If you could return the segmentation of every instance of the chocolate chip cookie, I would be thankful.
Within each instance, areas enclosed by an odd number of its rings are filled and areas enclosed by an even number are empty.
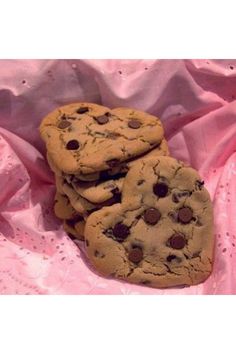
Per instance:
[[[212,271],[213,253],[213,223],[212,206],[209,195],[197,171],[170,157],[152,157],[143,161],[141,160],[132,166],[124,180],[122,202],[95,212],[88,217],[85,229],[85,236],[86,252],[91,263],[100,274],[125,280],[129,282],[161,288],[166,287],[190,285],[198,284],[206,279]]]
[[[77,103],[64,106],[57,109],[44,118],[40,126],[40,131],[42,139],[44,140],[51,159],[56,167],[63,172],[71,174],[89,174],[117,167],[122,162],[146,152],[159,144],[163,138],[163,126],[158,118],[147,113],[132,109],[126,108],[118,108],[111,110],[106,107],[89,103]]]

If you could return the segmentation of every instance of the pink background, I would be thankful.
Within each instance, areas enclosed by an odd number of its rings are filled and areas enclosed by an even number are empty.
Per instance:
[[[0,274],[0,294],[236,294],[236,113],[236,60],[0,60],[0,67]],[[54,217],[52,206],[55,189],[53,177],[45,160],[45,148],[39,136],[38,127],[42,118],[57,106],[78,101],[88,101],[101,103],[110,107],[128,106],[147,111],[159,116],[163,122],[172,155],[189,163],[200,172],[211,195],[214,204],[215,226],[215,260],[213,273],[205,283],[184,289],[169,289],[161,290],[133,285],[100,277],[90,270],[84,259],[83,247],[79,248],[69,239],[62,229],[60,221]]]

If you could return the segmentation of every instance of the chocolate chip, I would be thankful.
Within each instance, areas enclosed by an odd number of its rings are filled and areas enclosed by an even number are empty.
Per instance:
[[[143,253],[142,249],[138,247],[135,247],[129,251],[128,258],[131,262],[135,263],[139,263],[143,258]]]
[[[71,140],[67,142],[66,147],[68,150],[77,150],[79,147],[80,146],[78,141],[76,140]]]
[[[113,235],[118,242],[122,242],[127,238],[130,233],[128,226],[122,223],[119,223],[115,225],[113,229]]]
[[[171,247],[175,249],[180,249],[184,248],[185,244],[186,246],[186,241],[184,235],[176,233],[177,234],[172,235],[168,242],[170,246]]]
[[[102,115],[95,118],[95,119],[97,122],[97,123],[102,125],[108,123],[109,121],[109,119],[107,115],[105,114],[106,115]]]
[[[144,214],[144,218],[145,222],[149,224],[154,225],[158,222],[161,216],[161,214],[158,209],[152,208],[148,208],[150,209],[145,210]]]
[[[173,255],[175,254],[171,254],[166,258],[167,262],[170,262],[174,261],[178,263],[182,262],[182,259],[180,257]]]
[[[170,262],[178,257],[174,255],[170,255],[167,257],[167,261]]]
[[[59,121],[58,128],[63,129],[64,129],[70,126],[71,124],[71,123],[65,120],[62,120],[60,123]]]
[[[79,110],[78,108],[76,112],[79,114],[82,114],[88,112],[89,110],[89,108],[87,107],[80,107]]]
[[[186,224],[190,222],[192,218],[193,214],[192,210],[191,209],[187,207],[182,207],[184,208],[179,209],[178,214],[178,220],[183,223]]]
[[[107,165],[111,168],[117,167],[119,164],[119,160],[117,159],[113,159],[106,161]]]
[[[153,186],[153,190],[154,194],[161,198],[165,197],[167,195],[168,191],[168,186],[164,183],[157,183]]]
[[[137,129],[140,128],[141,124],[141,122],[135,119],[131,119],[130,121],[129,119],[128,126],[133,129]]]

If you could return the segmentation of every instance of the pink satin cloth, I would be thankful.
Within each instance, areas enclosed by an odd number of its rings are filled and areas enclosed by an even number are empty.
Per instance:
[[[236,294],[236,98],[236,60],[0,60],[0,262],[0,294]],[[128,106],[147,111],[161,118],[172,156],[189,163],[199,171],[211,195],[214,205],[215,227],[215,261],[212,275],[203,284],[182,289],[154,289],[100,277],[87,264],[82,244],[77,245],[71,241],[63,230],[61,221],[53,215],[53,200],[55,192],[54,179],[45,159],[45,147],[40,138],[38,128],[41,120],[45,115],[58,106],[77,101],[97,102],[110,107]]]

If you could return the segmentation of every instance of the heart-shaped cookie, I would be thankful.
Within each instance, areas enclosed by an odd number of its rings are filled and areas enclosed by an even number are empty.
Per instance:
[[[154,156],[169,156],[169,150],[167,142],[165,138],[163,138],[159,145],[146,152],[145,153],[130,159],[124,162],[113,168],[103,171],[96,172],[88,174],[67,174],[60,170],[53,162],[48,152],[47,153],[47,160],[50,167],[53,172],[58,176],[63,176],[70,184],[72,181],[93,182],[97,183],[98,180],[105,181],[117,178],[117,175],[122,175],[126,174],[129,169],[137,160],[147,158]],[[89,201],[93,202],[92,200]]]
[[[45,142],[49,154],[53,162],[58,169],[66,173],[73,174],[89,174],[115,167],[124,161],[148,151],[159,144],[163,138],[163,126],[158,118],[147,113],[132,109],[126,108],[118,108],[111,110],[106,107],[89,103],[75,103],[58,108],[44,118],[40,126],[40,130],[41,136]]]
[[[135,163],[131,168],[125,178],[123,187],[122,202],[95,212],[88,217],[85,229],[86,252],[91,263],[100,274],[126,280],[133,283],[144,284],[158,288],[198,284],[204,280],[211,274],[213,257],[213,223],[212,206],[209,195],[197,171],[170,157],[155,157]]]

